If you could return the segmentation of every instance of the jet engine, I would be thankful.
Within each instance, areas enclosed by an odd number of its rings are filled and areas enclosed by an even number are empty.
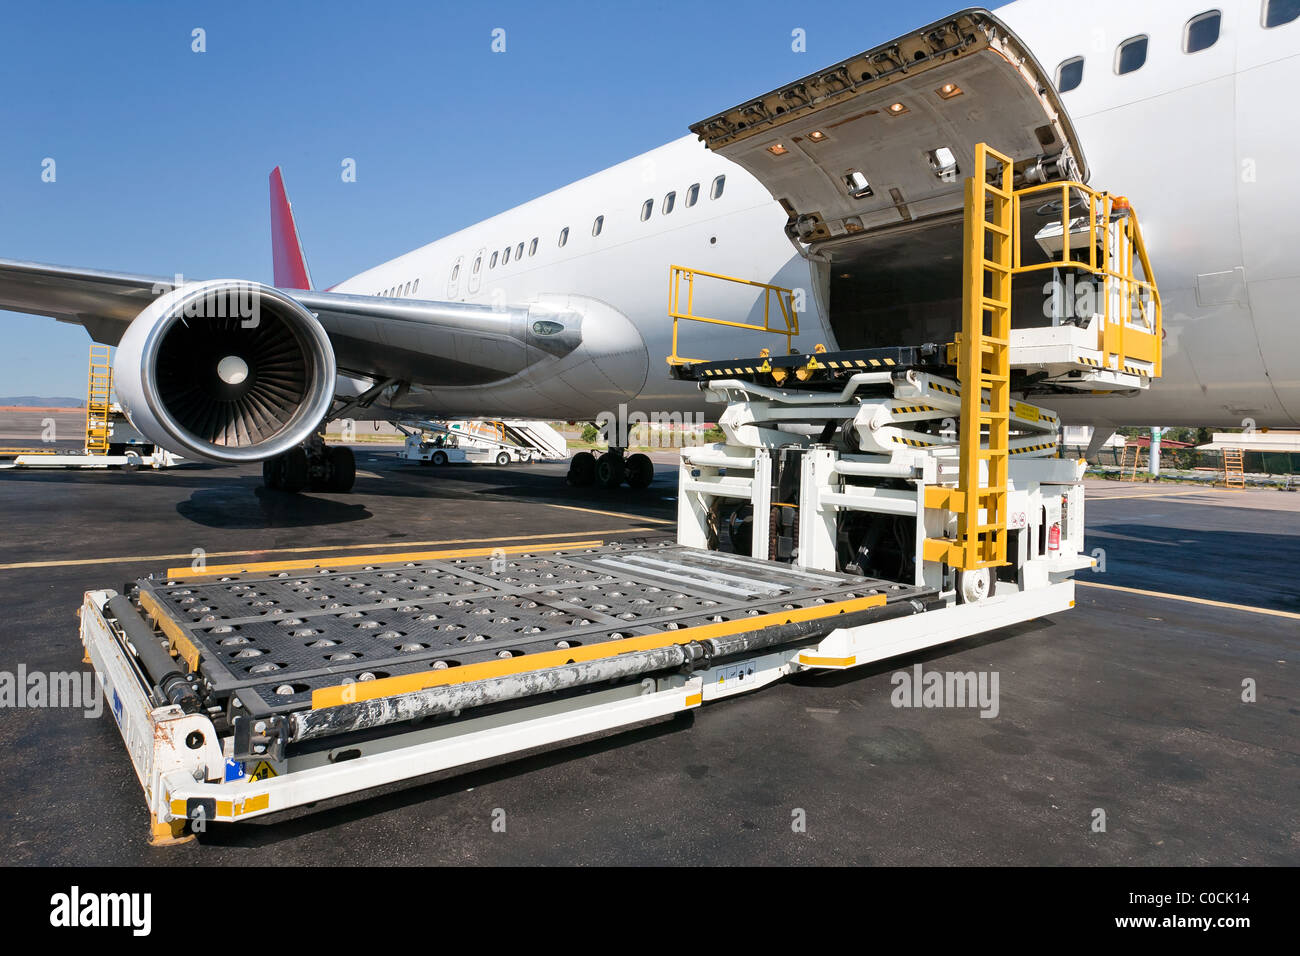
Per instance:
[[[300,303],[270,286],[241,280],[213,280],[181,286],[157,299],[132,321],[118,347],[113,367],[117,397],[134,426],[149,440],[186,457],[226,463],[264,460],[283,453],[310,438],[327,414],[335,392],[336,366],[332,346],[318,319]]]

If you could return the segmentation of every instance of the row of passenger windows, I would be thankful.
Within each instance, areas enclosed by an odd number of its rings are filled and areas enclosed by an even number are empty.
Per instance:
[[[525,242],[520,242],[516,246],[493,252],[488,263],[489,269],[507,265],[513,257],[516,262],[524,257]],[[725,185],[725,175],[719,175],[713,181],[710,192],[711,200],[721,198]],[[701,186],[696,182],[687,191],[685,201],[687,207],[695,205],[698,200]],[[663,203],[663,215],[671,213],[676,203],[676,191],[671,191],[665,197]],[[604,215],[598,215],[593,221],[591,235],[596,238],[602,233],[605,220]],[[648,199],[642,204],[641,221],[647,220],[653,211],[654,199]],[[559,231],[557,247],[562,248],[566,245],[570,234],[570,228],[566,226]],[[540,238],[535,237],[528,244],[527,254],[530,258],[536,254]],[[480,272],[482,264],[482,254],[475,259],[472,269],[475,276]],[[453,268],[450,279],[453,283],[458,280],[459,264]]]
[[[377,295],[383,297],[403,297],[412,295],[418,292],[419,282],[418,278],[411,281],[380,291]]]
[[[701,186],[699,182],[690,186],[686,193],[684,200],[685,207],[692,207],[698,202]],[[715,200],[720,198],[725,187],[725,175],[719,175],[713,180],[710,191],[710,199]],[[664,196],[661,207],[661,215],[671,214],[675,207],[677,195],[676,191],[671,191]],[[653,197],[644,201],[641,207],[640,219],[644,222],[648,220],[653,213],[655,203]]]
[[[507,265],[513,258],[517,262],[525,257],[525,242],[521,241],[516,245],[492,252],[488,265],[489,269]],[[413,295],[418,290],[419,280],[418,279],[382,291],[377,294],[386,297]],[[722,196],[725,185],[725,175],[719,175],[712,182],[709,195],[714,201]],[[687,207],[695,206],[699,198],[701,183],[694,183],[687,190],[684,202]],[[672,212],[676,203],[677,191],[671,191],[663,199],[662,214],[666,215]],[[591,235],[596,238],[602,233],[605,220],[604,215],[597,215],[593,221]],[[641,221],[648,221],[653,211],[654,199],[647,199],[641,209]],[[558,234],[557,247],[562,248],[567,244],[571,229],[566,225]],[[536,255],[539,245],[539,237],[533,237],[527,244],[527,255],[531,257]],[[472,275],[476,276],[481,272],[484,254],[480,253],[474,260],[472,267]],[[449,279],[452,284],[459,280],[460,265],[458,261],[452,268]]]
[[[1182,48],[1184,53],[1193,54],[1212,47],[1219,40],[1222,17],[1221,11],[1216,9],[1204,12],[1188,20],[1183,31]],[[1116,50],[1114,68],[1115,74],[1122,75],[1134,72],[1144,65],[1147,57],[1149,37],[1144,34],[1124,40]],[[1272,28],[1300,19],[1300,0],[1264,0],[1261,21],[1264,28]],[[1080,56],[1065,60],[1057,67],[1056,86],[1063,93],[1078,88],[1082,83],[1085,57]]]

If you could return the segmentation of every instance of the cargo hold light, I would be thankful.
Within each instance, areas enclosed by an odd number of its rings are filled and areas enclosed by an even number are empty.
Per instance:
[[[935,91],[943,99],[950,99],[963,94],[964,90],[952,83],[946,83]]]
[[[770,153],[776,156],[783,155],[789,151],[782,144],[778,143],[770,146],[767,149]]]
[[[892,115],[900,115],[909,111],[907,107],[900,102],[896,102],[887,107],[887,112]]]
[[[814,130],[809,135],[809,139],[814,142],[821,142],[826,139],[826,134],[820,130]]]

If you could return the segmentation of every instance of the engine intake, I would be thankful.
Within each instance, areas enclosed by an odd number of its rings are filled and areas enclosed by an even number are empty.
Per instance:
[[[335,390],[336,368],[332,345],[316,317],[295,299],[267,285],[237,280],[212,280],[180,287],[156,300],[133,320],[119,345],[113,369],[117,396],[135,427],[151,441],[185,456],[220,462],[251,462],[273,457],[308,439],[327,415]]]

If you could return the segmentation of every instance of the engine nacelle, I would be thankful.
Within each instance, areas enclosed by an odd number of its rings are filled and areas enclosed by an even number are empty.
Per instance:
[[[327,414],[335,392],[336,366],[332,345],[317,318],[296,300],[270,286],[241,280],[212,280],[182,286],[158,298],[133,320],[118,346],[113,370],[116,395],[135,428],[151,441],[185,457],[228,463],[257,461],[273,457],[310,438]]]

